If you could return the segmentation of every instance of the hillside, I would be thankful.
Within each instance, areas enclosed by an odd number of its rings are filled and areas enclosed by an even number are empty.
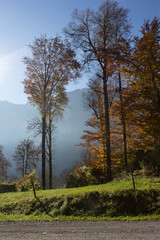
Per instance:
[[[135,178],[136,187],[136,191],[133,190],[132,181],[128,180],[114,181],[106,184],[79,188],[48,190],[41,190],[36,192],[36,199],[32,191],[24,192],[1,193],[0,204],[0,221],[43,221],[64,220],[82,220],[86,219],[112,220],[140,220],[149,219],[151,220],[160,219],[160,193],[159,189],[160,185],[160,178]]]

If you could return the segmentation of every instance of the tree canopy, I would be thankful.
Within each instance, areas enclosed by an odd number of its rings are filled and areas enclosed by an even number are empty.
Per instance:
[[[45,36],[41,36],[40,38],[36,38],[32,45],[29,45],[32,53],[32,58],[26,57],[24,58],[24,62],[26,66],[26,77],[23,82],[25,92],[28,96],[29,101],[35,106],[37,107],[42,117],[42,185],[45,190],[45,182],[46,148],[46,124],[47,120],[51,121],[54,115],[58,112],[63,109],[67,102],[67,98],[65,90],[66,85],[72,80],[79,76],[79,70],[80,66],[76,59],[75,60],[76,55],[67,41],[62,41],[60,37],[52,38],[48,38]]]

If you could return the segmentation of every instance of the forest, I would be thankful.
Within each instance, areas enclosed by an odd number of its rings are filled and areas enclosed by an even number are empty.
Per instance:
[[[28,128],[35,133],[35,136],[41,135],[41,146],[36,146],[33,140],[25,139],[16,147],[13,159],[22,178],[18,184],[22,185],[26,180],[28,174],[34,174],[39,162],[41,166],[41,189],[53,188],[53,160],[54,154],[53,139],[56,121],[63,116],[63,112],[68,103],[66,87],[71,81],[79,81],[85,72],[89,72],[92,76],[88,81],[88,90],[83,97],[84,108],[92,110],[92,116],[85,124],[86,128],[77,147],[81,146],[83,150],[83,156],[84,165],[75,167],[72,172],[68,174],[66,184],[67,188],[108,183],[117,178],[133,175],[148,176],[160,176],[160,20],[156,17],[151,20],[145,20],[136,36],[131,36],[132,25],[129,19],[129,10],[122,7],[115,1],[106,0],[96,11],[88,9],[82,11],[77,9],[73,12],[70,21],[64,30],[65,40],[61,37],[49,38],[45,35],[35,38],[33,43],[29,45],[32,55],[31,57],[24,56],[23,61],[26,68],[25,77],[23,81],[24,89],[30,103],[38,109],[41,119],[35,119],[29,124]],[[0,146],[0,182],[7,182],[10,163],[3,154],[3,146]],[[38,185],[36,178],[34,183]]]

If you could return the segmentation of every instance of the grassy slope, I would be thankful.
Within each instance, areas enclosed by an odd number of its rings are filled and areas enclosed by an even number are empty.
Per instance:
[[[64,213],[62,217],[62,212],[58,212],[61,206],[67,204],[68,199],[80,199],[89,194],[93,192],[97,192],[101,195],[114,195],[121,190],[122,191],[129,191],[133,189],[131,181],[127,180],[123,180],[119,181],[113,181],[113,182],[101,185],[91,186],[81,188],[49,190],[43,191],[37,191],[37,196],[49,210],[47,214],[42,208],[34,197],[33,192],[26,192],[8,193],[0,194],[0,221],[41,221],[64,220],[78,220],[85,219],[108,220],[112,219],[117,220],[127,220],[149,219],[153,220],[160,219],[160,216],[156,215],[148,216],[115,216],[109,216],[102,214],[98,216],[89,216],[89,212],[85,217],[83,213],[81,216],[73,216],[75,214],[68,214],[72,216],[66,216]],[[160,188],[160,178],[145,178],[141,179],[136,179],[136,190],[148,191],[152,189],[159,192]],[[78,206],[77,204],[73,207]]]

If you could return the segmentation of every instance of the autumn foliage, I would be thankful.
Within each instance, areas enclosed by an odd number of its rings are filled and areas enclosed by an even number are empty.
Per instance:
[[[126,169],[126,164],[124,154],[127,154],[127,169],[129,173],[133,167],[133,170],[142,169],[143,173],[156,175],[160,173],[159,164],[160,158],[159,154],[160,136],[160,43],[159,45],[160,37],[160,20],[154,17],[153,21],[145,21],[141,29],[141,36],[134,38],[132,45],[127,44],[123,45],[123,59],[119,58],[118,62],[119,64],[117,69],[111,79],[112,85],[112,93],[113,97],[110,103],[109,108],[111,132],[111,145],[112,171],[114,174],[118,174]],[[89,130],[84,131],[84,135],[80,138],[84,141],[79,145],[83,147],[85,152],[84,157],[85,164],[91,168],[94,173],[98,172],[105,181],[106,170],[105,151],[106,146],[105,142],[104,105],[104,93],[102,89],[94,88],[96,82],[92,81],[89,86],[94,96],[94,108],[90,101],[90,107],[92,110],[92,117],[86,123],[86,125]],[[124,133],[126,137],[126,153],[124,150]],[[121,80],[120,85],[117,84]]]

